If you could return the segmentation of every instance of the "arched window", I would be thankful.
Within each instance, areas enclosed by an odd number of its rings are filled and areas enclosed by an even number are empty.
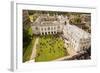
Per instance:
[[[54,34],[56,34],[56,31],[54,31]]]

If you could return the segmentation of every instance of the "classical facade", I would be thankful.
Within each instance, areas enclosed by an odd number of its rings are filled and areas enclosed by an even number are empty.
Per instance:
[[[61,33],[63,29],[64,23],[68,22],[67,21],[67,17],[59,16],[55,16],[43,15],[45,16],[41,15],[43,16],[39,16],[33,24],[32,22],[32,29],[34,34],[39,34],[43,35],[48,34],[54,34]]]
[[[76,52],[80,52],[81,51],[89,48],[91,44],[91,37],[89,33],[87,32],[86,32],[78,27],[74,25],[70,25],[68,20],[67,17],[68,16],[63,16],[59,15],[61,16],[56,16],[42,15],[43,16],[39,16],[33,24],[32,22],[32,26],[33,34],[39,34],[43,35],[50,34],[56,34],[62,32],[63,33],[63,37],[65,41],[69,41],[71,46],[73,47],[71,48],[74,48]]]

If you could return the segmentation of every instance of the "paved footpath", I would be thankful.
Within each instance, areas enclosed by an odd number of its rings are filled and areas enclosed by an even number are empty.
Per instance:
[[[36,55],[36,46],[38,43],[39,37],[37,37],[33,46],[32,54],[31,55],[30,60],[34,59]]]

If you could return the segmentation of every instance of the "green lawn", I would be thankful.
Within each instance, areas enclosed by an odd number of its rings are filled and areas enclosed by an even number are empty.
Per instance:
[[[49,61],[57,59],[68,55],[67,51],[64,47],[64,41],[57,35],[47,35],[45,36],[40,36],[39,43],[37,46],[37,52],[35,60],[36,62],[45,61]]]

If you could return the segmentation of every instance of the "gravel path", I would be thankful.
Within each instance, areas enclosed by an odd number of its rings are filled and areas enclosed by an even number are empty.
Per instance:
[[[36,55],[36,46],[38,43],[39,37],[37,37],[33,46],[32,54],[31,55],[30,60],[34,59]]]

